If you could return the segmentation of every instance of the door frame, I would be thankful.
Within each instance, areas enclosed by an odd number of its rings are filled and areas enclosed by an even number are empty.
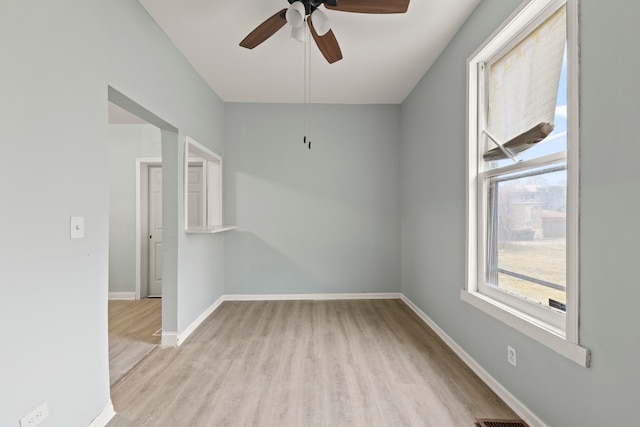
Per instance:
[[[136,198],[135,202],[136,212],[136,240],[135,244],[136,248],[135,259],[136,270],[135,285],[135,299],[147,298],[148,294],[148,267],[149,239],[146,237],[149,235],[148,222],[148,176],[149,166],[162,166],[162,158],[136,158]]]

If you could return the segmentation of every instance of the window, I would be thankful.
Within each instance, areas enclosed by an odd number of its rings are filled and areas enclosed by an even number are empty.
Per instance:
[[[186,137],[185,150],[184,209],[185,231],[192,233],[209,233],[228,230],[236,227],[222,226],[222,158],[218,155],[189,137]]]
[[[469,111],[468,126],[468,240],[467,284],[461,295],[463,299],[581,364],[588,365],[588,352],[578,345],[578,203],[577,20],[577,2],[573,0],[534,0],[524,6],[476,52],[468,62]]]

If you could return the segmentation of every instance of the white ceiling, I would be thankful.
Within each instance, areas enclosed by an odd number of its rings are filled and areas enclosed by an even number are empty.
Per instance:
[[[329,17],[332,29],[341,47],[343,60],[328,65],[315,45],[311,46],[310,102],[315,103],[374,104],[401,104],[481,0],[411,0],[407,14],[379,15],[338,12],[321,7]],[[239,42],[256,27],[273,14],[290,4],[285,0],[138,0],[145,8],[214,91],[226,102],[298,103],[304,101],[304,44],[290,39],[288,24],[252,51],[239,46]]]

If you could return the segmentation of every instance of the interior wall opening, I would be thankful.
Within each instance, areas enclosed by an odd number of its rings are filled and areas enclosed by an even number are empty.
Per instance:
[[[162,152],[166,144],[177,144],[177,129],[165,122],[143,107],[109,86],[108,94],[109,160],[109,291],[108,314],[110,384],[113,391],[137,364],[161,345],[165,316],[172,319],[171,310],[175,311],[174,292],[169,291],[166,299],[163,283],[166,257],[162,238],[166,220],[163,207],[163,173]]]

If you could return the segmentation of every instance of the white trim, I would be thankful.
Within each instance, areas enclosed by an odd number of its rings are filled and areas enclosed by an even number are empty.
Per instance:
[[[213,234],[228,231],[234,230],[238,228],[236,225],[220,225],[218,226],[212,226],[193,228],[193,227],[185,230],[185,234]]]
[[[579,13],[577,0],[567,0],[567,74],[574,77],[567,80],[567,105],[568,111],[567,134],[567,166],[567,215],[574,219],[574,221],[567,221],[566,227],[567,237],[567,284],[573,284],[567,287],[566,298],[567,311],[566,320],[566,339],[571,342],[579,344],[579,311],[580,307],[579,300],[580,285],[579,270],[579,225],[580,221],[579,208],[579,127],[579,83],[580,79],[579,70],[579,42],[578,19]]]
[[[188,222],[188,170],[191,152],[199,160],[203,161],[203,178],[204,207],[206,215],[203,219],[205,222],[205,228],[212,226],[219,226],[220,224],[211,224],[210,199],[210,189],[208,188],[211,178],[208,170],[207,163],[217,163],[219,166],[219,170],[217,194],[219,199],[217,216],[221,224],[223,221],[222,211],[223,213],[223,196],[222,192],[223,188],[222,179],[223,175],[222,166],[223,160],[221,156],[211,150],[188,136],[185,137],[184,161],[184,182],[183,201],[184,229],[186,233],[190,230]],[[198,228],[195,232],[202,232]]]
[[[467,68],[468,75],[467,84],[468,95],[467,114],[468,119],[466,227],[467,234],[466,288],[461,294],[461,299],[532,338],[582,366],[589,366],[589,350],[580,346],[579,333],[579,200],[579,160],[578,141],[579,121],[578,0],[537,0],[523,3],[468,59]],[[567,105],[569,110],[567,128],[567,152],[533,160],[544,164],[556,160],[561,155],[566,155],[567,167],[567,244],[566,277],[567,281],[566,312],[559,317],[552,309],[545,310],[534,305],[523,305],[515,309],[518,300],[514,297],[510,307],[495,300],[507,301],[510,296],[503,294],[491,298],[490,289],[480,286],[484,276],[483,266],[488,265],[485,257],[487,213],[486,198],[486,177],[507,171],[511,172],[531,165],[532,160],[500,169],[483,171],[479,163],[478,141],[477,137],[483,118],[483,108],[479,108],[479,95],[483,82],[481,78],[478,64],[488,61],[518,39],[522,34],[565,3],[567,10],[567,64],[568,68]],[[537,312],[536,320],[520,311],[526,311],[532,315]],[[555,327],[543,322],[553,322],[555,317]],[[481,296],[478,291],[487,293]],[[557,327],[564,330],[558,333]]]
[[[527,336],[536,341],[555,351],[559,354],[583,367],[590,367],[590,351],[586,348],[578,345],[567,340],[563,337],[563,331],[560,331],[555,328],[516,310],[512,307],[497,301],[478,292],[470,292],[463,289],[460,294],[461,299],[467,303],[497,319]]]
[[[135,300],[136,298],[136,292],[109,292],[108,297],[109,300]]]
[[[492,376],[460,346],[438,326],[438,325],[407,297],[401,294],[402,301],[418,315],[445,343],[484,383],[488,386],[515,412],[527,423],[532,427],[546,427],[546,425],[526,406],[514,396]]]
[[[176,341],[176,345],[179,346],[186,341],[186,340],[206,318],[210,316],[225,300],[225,296],[222,296],[217,300],[199,316],[182,332],[178,335]]]
[[[503,24],[488,37],[471,56],[471,58],[480,57],[483,61],[487,61],[496,53],[503,51],[505,46],[509,46],[513,44],[515,39],[521,34],[521,31],[512,32],[509,27],[516,24],[519,28],[523,28],[522,22],[527,23],[536,22],[542,13],[551,8],[556,10],[564,4],[566,0],[551,0],[537,1],[529,0],[522,2],[512,14],[505,20]],[[490,52],[489,56],[485,52]]]
[[[489,169],[478,173],[479,178],[490,178],[502,175],[510,174],[522,171],[526,171],[542,167],[566,162],[567,152],[563,151],[555,153],[532,159],[521,161],[517,163],[502,167],[493,169]]]
[[[402,293],[330,293],[328,294],[268,294],[258,295],[254,294],[228,295],[223,296],[225,301],[274,301],[297,300],[350,300],[373,299],[402,299]]]
[[[104,407],[102,411],[88,424],[88,427],[105,427],[116,414],[111,400],[109,400],[108,404]]]
[[[163,347],[177,347],[178,345],[178,333],[176,332],[168,332],[162,331],[161,339],[161,343],[160,346]]]

